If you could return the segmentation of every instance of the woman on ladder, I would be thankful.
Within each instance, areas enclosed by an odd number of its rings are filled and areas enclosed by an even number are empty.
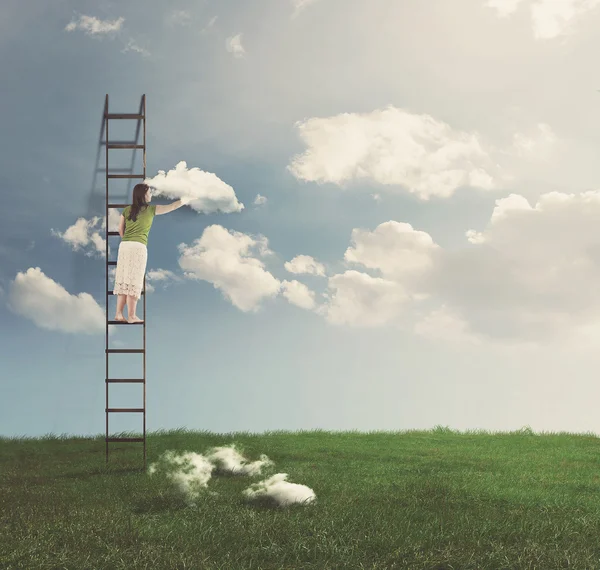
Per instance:
[[[120,217],[119,233],[122,239],[119,245],[115,276],[114,295],[118,295],[115,320],[126,322],[122,312],[126,303],[128,310],[127,323],[144,322],[136,316],[136,305],[141,296],[147,264],[147,244],[149,232],[155,215],[161,215],[177,209],[190,200],[185,198],[176,201],[168,205],[150,205],[151,197],[149,185],[141,183],[134,186],[132,204],[126,207]]]

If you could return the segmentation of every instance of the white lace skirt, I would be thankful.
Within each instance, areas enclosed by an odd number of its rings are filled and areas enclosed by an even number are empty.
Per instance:
[[[113,290],[114,295],[124,294],[134,296],[140,300],[146,270],[147,258],[147,248],[145,244],[134,241],[121,241],[119,245],[115,275],[115,282]]]

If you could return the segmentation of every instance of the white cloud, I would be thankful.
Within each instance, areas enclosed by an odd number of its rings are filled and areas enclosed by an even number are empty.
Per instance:
[[[345,259],[382,272],[380,280],[356,271],[333,276],[329,280],[328,303],[318,311],[332,322],[366,326],[389,323],[406,326],[414,319],[414,332],[431,336],[454,335],[470,342],[486,339],[500,343],[540,343],[557,340],[564,342],[597,334],[600,324],[600,243],[596,223],[600,216],[600,190],[577,194],[553,192],[541,195],[534,207],[522,196],[514,194],[497,201],[486,228],[480,232],[470,231],[466,233],[474,247],[448,251],[440,247],[424,232],[413,230],[410,225],[392,221],[381,224],[372,232],[355,229],[352,234],[354,243],[346,252]]]
[[[150,279],[154,281],[170,281],[168,280],[177,281],[181,281],[181,278],[171,271],[162,269],[158,269],[156,270],[148,270],[146,276],[147,280]]]
[[[263,205],[267,202],[267,198],[259,194],[258,193],[254,201],[254,204],[258,206]]]
[[[600,0],[539,0],[531,5],[531,13],[535,39],[551,39],[561,35],[571,35],[574,31],[573,25],[579,20],[581,22],[581,17],[600,4]]]
[[[77,29],[83,30],[87,35],[96,36],[111,34],[120,30],[125,19],[121,17],[113,21],[106,20],[104,21],[97,18],[85,15],[80,16],[79,21],[71,21],[65,28],[66,31],[70,32]]]
[[[148,469],[148,474],[152,476],[159,471],[166,471],[166,478],[171,481],[191,507],[208,484],[215,468],[236,476],[251,476],[260,475],[263,467],[272,467],[275,463],[263,454],[256,461],[248,461],[233,447],[214,447],[203,455],[192,452],[176,453],[172,451],[166,451],[159,457],[159,461],[151,464]],[[242,491],[242,495],[250,500],[264,498],[271,500],[281,508],[293,504],[305,505],[317,499],[315,493],[307,486],[286,481],[288,474],[278,473],[251,485]]]
[[[146,178],[144,182],[156,189],[152,191],[152,196],[161,195],[171,198],[189,198],[189,206],[196,211],[207,214],[218,212],[228,213],[239,212],[244,209],[244,205],[238,201],[233,188],[218,178],[215,174],[203,171],[196,167],[188,169],[186,161],[180,161],[175,168],[165,173],[162,169],[154,178]]]
[[[298,255],[289,262],[285,262],[284,266],[287,271],[294,274],[311,274],[321,276],[325,276],[325,269],[324,265],[316,261],[313,257],[306,255]]]
[[[344,254],[345,261],[362,265],[370,269],[378,269],[384,277],[406,284],[416,276],[420,276],[425,271],[430,270],[433,264],[433,256],[439,249],[428,233],[422,231],[414,230],[410,224],[390,220],[379,225],[373,232],[356,228],[352,230],[351,245]]]
[[[296,280],[289,281],[284,280],[281,285],[282,295],[291,303],[301,308],[309,310],[315,308],[315,293],[309,289],[306,285]]]
[[[280,290],[280,282],[264,268],[264,263],[252,255],[252,249],[259,249],[259,253],[268,251],[266,238],[255,239],[248,235],[227,229],[219,225],[212,225],[205,228],[201,238],[195,240],[195,244],[189,247],[185,244],[177,245],[181,255],[178,261],[180,266],[185,272],[186,277],[208,281],[218,288],[233,305],[245,312],[258,310],[260,302],[267,298],[276,296]]]
[[[328,302],[317,309],[317,313],[322,314],[331,324],[370,327],[382,326],[397,320],[410,298],[400,285],[392,281],[377,277],[372,277],[364,273],[348,269],[345,273],[332,276],[328,281],[328,288],[332,293],[328,292],[324,294]]]
[[[232,37],[227,38],[226,43],[226,48],[228,52],[233,53],[234,57],[241,57],[245,54],[245,50],[241,44],[241,40],[242,34],[237,35]]]
[[[487,191],[498,187],[496,180],[502,173],[494,174],[499,168],[481,144],[477,134],[452,129],[449,125],[424,114],[415,114],[390,106],[385,109],[366,113],[345,113],[327,118],[313,118],[295,123],[300,136],[309,148],[304,153],[293,158],[288,170],[300,180],[326,182],[341,185],[347,181],[367,178],[384,186],[401,185],[425,201],[434,196],[446,198],[453,195],[458,187],[468,185]]]
[[[95,253],[99,253],[103,257],[105,257],[106,249],[106,241],[95,227],[100,221],[100,229],[105,230],[105,216],[100,217],[96,216],[89,220],[81,217],[63,233],[52,228],[50,230],[51,234],[61,239],[71,246],[74,252],[92,245],[93,249],[84,253],[87,257],[92,257]],[[113,208],[109,208],[109,231],[118,231],[119,226],[120,212]],[[109,259],[111,255],[111,250],[109,244]]]
[[[600,5],[600,0],[537,0],[530,3],[530,8],[533,32],[535,39],[541,40],[552,39],[562,35],[568,36],[574,33],[574,24],[583,20],[583,16],[590,11]],[[498,17],[506,17],[515,13],[522,0],[487,0],[485,6],[496,9]]]
[[[32,321],[40,328],[67,333],[88,334],[97,334],[105,332],[106,322],[105,310],[98,304],[90,294],[82,292],[77,295],[72,295],[61,285],[43,273],[39,267],[31,267],[25,272],[19,272],[13,281],[11,281],[7,306],[11,311]],[[114,328],[112,324],[109,329]]]

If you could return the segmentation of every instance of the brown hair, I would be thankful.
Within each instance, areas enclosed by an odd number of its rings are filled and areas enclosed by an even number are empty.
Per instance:
[[[138,214],[142,208],[146,209],[148,205],[145,198],[147,192],[150,187],[146,184],[140,183],[135,186],[133,190],[132,204],[130,210],[129,215],[129,219],[135,222]]]

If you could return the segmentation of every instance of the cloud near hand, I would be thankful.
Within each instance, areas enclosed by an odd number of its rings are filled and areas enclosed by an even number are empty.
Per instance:
[[[145,179],[145,183],[155,188],[154,195],[165,196],[172,198],[179,198],[198,212],[208,214],[218,212],[227,213],[240,212],[244,209],[244,205],[238,201],[233,188],[218,178],[215,174],[203,171],[196,167],[188,170],[186,161],[180,161],[175,168],[167,172],[160,169],[155,177]]]

